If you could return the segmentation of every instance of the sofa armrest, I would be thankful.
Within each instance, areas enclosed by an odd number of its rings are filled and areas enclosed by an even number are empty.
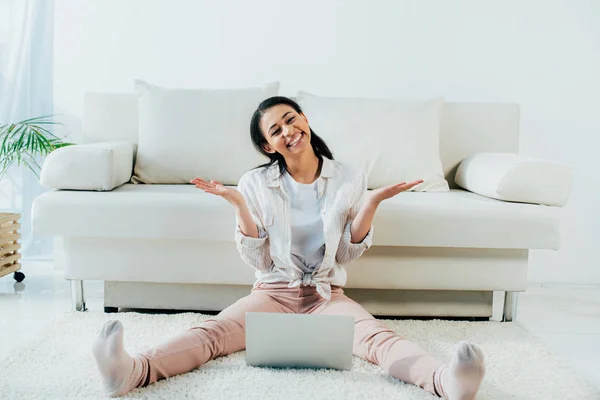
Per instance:
[[[526,157],[511,153],[476,153],[464,159],[457,170],[455,181],[458,186],[475,193],[488,197],[500,200],[557,206],[563,206],[568,200],[572,182],[572,169],[565,165],[551,161]]]
[[[40,184],[51,189],[89,190],[102,191],[109,191],[123,184],[131,179],[134,159],[135,145],[129,142],[115,141],[75,145],[59,148],[48,155],[42,166],[40,177]]]

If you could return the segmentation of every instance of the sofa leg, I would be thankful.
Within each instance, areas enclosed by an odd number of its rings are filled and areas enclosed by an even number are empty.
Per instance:
[[[505,294],[503,314],[502,322],[511,322],[516,319],[518,299],[518,292],[514,292],[507,291]]]
[[[84,284],[82,280],[71,280],[71,293],[73,308],[73,310],[82,312],[87,311],[86,302],[85,304]]]

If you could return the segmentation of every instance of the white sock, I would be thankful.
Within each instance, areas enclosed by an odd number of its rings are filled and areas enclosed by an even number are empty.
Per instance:
[[[475,400],[482,380],[485,374],[484,355],[480,347],[467,341],[461,341],[452,358],[450,365],[442,372],[441,381],[443,394],[447,400]]]
[[[140,361],[136,362],[124,349],[123,344],[124,329],[120,321],[112,320],[105,323],[99,335],[93,345],[93,352],[101,376],[107,396],[120,396],[128,392],[139,384],[142,377],[142,367]]]

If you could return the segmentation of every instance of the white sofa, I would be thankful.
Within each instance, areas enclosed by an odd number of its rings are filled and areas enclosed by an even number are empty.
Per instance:
[[[55,189],[36,197],[33,206],[33,230],[35,235],[55,237],[56,265],[72,283],[75,310],[86,310],[83,281],[100,280],[105,282],[105,308],[107,312],[122,308],[138,308],[218,311],[248,293],[254,281],[253,270],[244,264],[237,253],[234,241],[235,215],[227,202],[185,184],[129,184],[135,163],[138,123],[137,99],[134,94],[86,93],[83,143],[47,158],[42,170],[42,184]],[[375,217],[373,247],[356,261],[346,266],[348,272],[347,293],[376,315],[489,318],[492,314],[493,291],[505,292],[503,320],[513,320],[516,310],[516,294],[527,287],[528,254],[531,249],[559,249],[560,207],[499,200],[489,184],[502,179],[523,158],[518,156],[508,165],[482,153],[519,154],[519,106],[506,103],[449,103],[444,104],[439,137],[439,151],[445,177],[451,189],[445,192],[405,192],[382,204]],[[463,186],[477,188],[480,180],[488,183],[488,191],[481,195],[459,188],[455,181],[456,170],[464,160],[460,177]],[[81,166],[96,158],[109,167],[92,174]],[[79,190],[65,190],[60,187],[66,176],[77,183]],[[566,172],[562,192],[568,197],[569,176]]]

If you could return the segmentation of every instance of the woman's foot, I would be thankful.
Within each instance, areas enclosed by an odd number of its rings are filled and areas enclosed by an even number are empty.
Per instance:
[[[139,361],[136,362],[128,353],[124,351],[123,342],[124,329],[120,321],[112,320],[105,323],[99,335],[93,345],[93,353],[95,357],[97,365],[101,375],[106,394],[111,397],[123,395],[139,385],[142,375],[142,367]]]
[[[481,383],[485,374],[484,355],[480,347],[467,341],[461,341],[452,358],[450,365],[445,367],[441,372],[441,384],[444,397],[449,400],[475,400]]]

